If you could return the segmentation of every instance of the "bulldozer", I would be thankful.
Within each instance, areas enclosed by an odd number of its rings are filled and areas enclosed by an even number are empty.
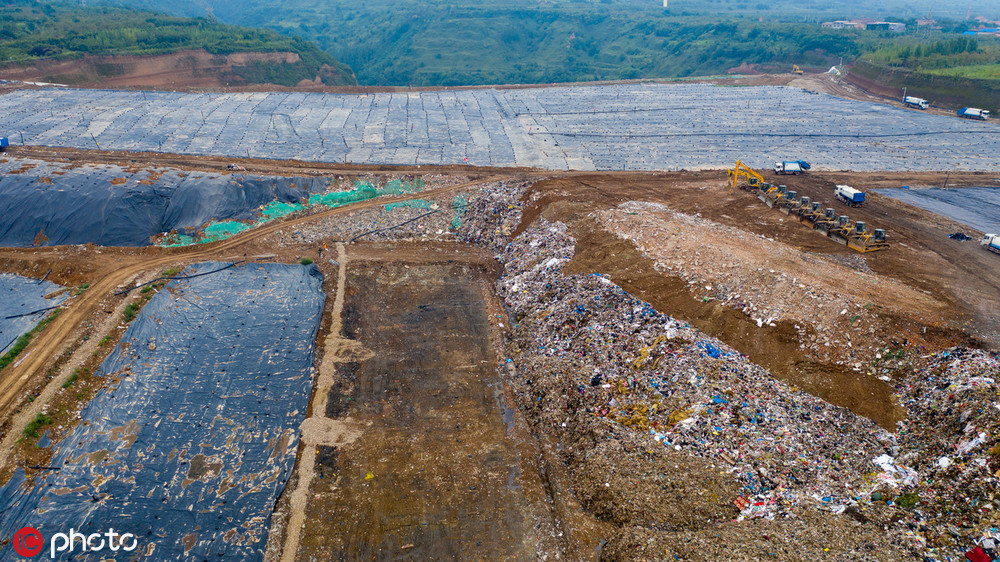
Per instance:
[[[784,196],[777,204],[779,211],[786,215],[790,215],[801,203],[798,197],[798,193],[795,191],[787,191]]]
[[[837,217],[833,226],[829,231],[828,236],[839,243],[846,245],[851,234],[855,227],[849,216],[845,215],[841,215]]]
[[[758,197],[763,202],[769,207],[773,208],[778,205],[786,198],[787,186],[783,185],[771,186],[765,190],[762,190]]]
[[[748,166],[742,163],[741,160],[737,160],[736,164],[733,169],[727,169],[730,180],[730,191],[734,193],[740,178],[746,178],[746,183],[739,186],[749,191],[753,191],[762,188],[766,183],[760,174]]]
[[[824,202],[811,202],[808,208],[803,207],[800,211],[800,222],[815,224],[823,215]]]
[[[847,242],[848,247],[857,251],[864,253],[876,251],[888,248],[887,235],[883,229],[876,229],[868,232],[866,223],[858,221],[854,225],[854,227],[848,237]]]
[[[829,235],[830,231],[835,227],[837,219],[835,208],[826,208],[821,215],[819,215],[814,223],[814,228],[820,231],[824,236]]]

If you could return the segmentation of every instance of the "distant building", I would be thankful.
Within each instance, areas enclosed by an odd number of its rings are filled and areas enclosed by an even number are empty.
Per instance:
[[[966,31],[965,30],[964,35],[1000,35],[1000,28],[980,28],[982,29]]]
[[[848,21],[833,21],[831,22],[824,22],[820,25],[824,28],[833,29],[847,29],[856,27],[855,23]]]
[[[663,0],[663,8],[668,8],[668,1],[670,0]]]
[[[906,25],[902,23],[892,22],[874,22],[866,24],[865,28],[869,30],[881,30],[885,31],[898,32],[900,33],[905,31]]]

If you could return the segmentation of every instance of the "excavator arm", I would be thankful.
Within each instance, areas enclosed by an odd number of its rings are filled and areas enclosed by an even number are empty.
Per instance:
[[[731,180],[730,185],[730,190],[735,191],[738,182],[740,178],[745,178],[749,185],[754,186],[765,183],[763,177],[757,172],[737,159],[735,167],[727,171]]]

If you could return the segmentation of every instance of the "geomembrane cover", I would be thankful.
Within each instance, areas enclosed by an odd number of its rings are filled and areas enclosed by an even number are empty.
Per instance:
[[[139,548],[132,553],[103,551],[84,560],[141,558],[151,560],[262,560],[274,504],[294,466],[299,430],[310,396],[314,346],[324,301],[321,275],[315,267],[254,263],[191,279],[172,281],[143,307],[98,373],[113,379],[82,411],[82,421],[55,446],[50,470],[42,470],[30,486],[19,472],[0,492],[0,536],[10,537],[22,526],[36,527],[45,537],[72,529],[89,534],[113,528],[139,536]],[[227,264],[205,263],[186,268],[182,275],[218,270]],[[0,558],[12,559],[10,546],[0,549]]]
[[[0,356],[2,356],[19,337],[30,330],[51,311],[46,311],[28,314],[60,304],[68,298],[68,293],[66,292],[48,299],[43,298],[57,291],[63,287],[47,281],[41,281],[10,274],[0,274]],[[19,316],[16,318],[7,318],[11,316]]]
[[[294,202],[329,188],[329,178],[296,178],[182,171],[172,169],[132,171],[113,165],[91,165],[76,167],[32,160],[11,159],[0,163],[0,246],[58,245],[92,243],[105,246],[145,246],[150,244],[150,237],[175,230],[193,232],[212,219],[251,219],[260,207],[273,201]]]
[[[994,170],[1000,167],[1000,127],[991,122],[979,122],[876,103],[845,99],[786,86],[725,87],[708,84],[643,83],[508,89],[479,89],[363,94],[334,94],[297,92],[195,93],[68,89],[18,90],[0,97],[0,132],[17,144],[73,147],[313,161],[404,165],[437,164],[584,170],[662,170],[720,168],[741,159],[750,166],[767,169],[780,160],[806,160],[819,170]]]

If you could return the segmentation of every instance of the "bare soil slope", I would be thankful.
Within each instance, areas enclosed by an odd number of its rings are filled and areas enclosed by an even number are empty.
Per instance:
[[[111,56],[87,56],[81,59],[56,60],[47,58],[28,65],[10,65],[0,71],[0,77],[5,79],[35,82],[51,82],[81,87],[166,89],[219,88],[244,86],[250,83],[234,71],[234,67],[243,67],[258,63],[282,63],[291,64],[300,62],[299,54],[291,52],[242,52],[225,55],[216,55],[200,49],[160,55],[138,56],[115,55]],[[314,80],[303,80],[299,85],[303,87],[322,85],[321,77],[317,76]],[[325,72],[337,72],[331,68],[323,67]]]

